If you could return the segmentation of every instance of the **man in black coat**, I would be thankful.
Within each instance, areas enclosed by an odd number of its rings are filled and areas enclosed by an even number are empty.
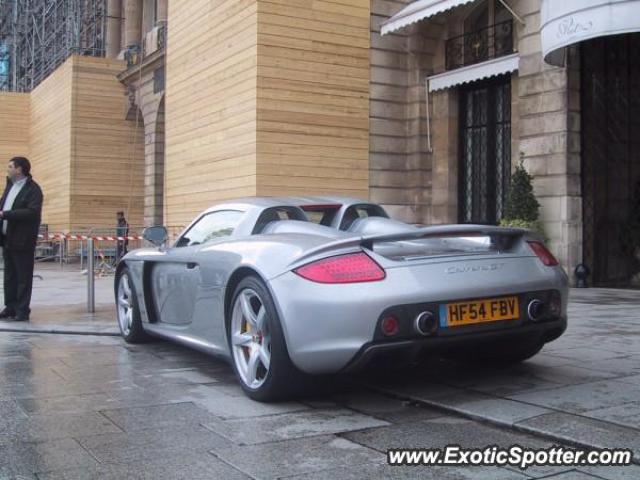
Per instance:
[[[32,178],[30,173],[31,167],[29,160],[23,157],[14,157],[9,161],[7,186],[0,200],[0,244],[3,248],[4,270],[4,299],[5,307],[0,313],[0,320],[14,319],[16,321],[29,321],[35,250],[41,217],[43,198],[42,190]]]

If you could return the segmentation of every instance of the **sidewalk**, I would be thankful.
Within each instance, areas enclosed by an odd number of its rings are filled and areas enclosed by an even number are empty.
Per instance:
[[[573,289],[570,294],[568,329],[563,336],[547,345],[532,359],[517,365],[488,366],[437,362],[420,372],[411,372],[407,377],[369,383],[375,390],[398,398],[509,429],[568,444],[591,448],[627,448],[633,451],[635,464],[640,464],[640,313],[640,290]],[[616,478],[639,478],[634,473]]]
[[[79,263],[61,266],[57,263],[37,263],[34,274],[31,318],[29,322],[0,321],[0,331],[13,332],[56,333],[99,335],[120,335],[116,321],[113,291],[113,275],[95,279],[95,313],[91,314],[87,312],[87,276],[81,273]]]

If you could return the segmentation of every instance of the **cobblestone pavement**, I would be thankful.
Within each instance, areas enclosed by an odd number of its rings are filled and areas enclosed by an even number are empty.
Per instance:
[[[354,378],[334,378],[332,386],[313,396],[279,404],[260,404],[247,399],[238,387],[229,366],[219,360],[161,341],[135,346],[125,344],[119,337],[0,331],[0,480],[41,478],[54,479],[131,478],[165,479],[218,478],[344,478],[348,479],[391,478],[496,479],[552,478],[567,480],[586,478],[639,479],[640,467],[532,467],[524,471],[510,467],[387,467],[386,452],[389,448],[440,448],[453,443],[464,446],[515,445],[537,448],[564,443],[575,446],[631,448],[640,459],[640,298],[640,292],[591,289],[571,291],[569,331],[531,360],[517,366],[490,369],[435,360],[424,367],[407,370],[404,375],[377,377],[374,372]],[[65,276],[44,268],[40,290],[35,293],[33,322],[28,327],[61,331],[69,327],[90,333],[108,333],[113,330],[110,278],[99,284],[97,315],[84,314],[84,278],[77,272]],[[11,328],[9,322],[0,322],[0,328]]]
[[[386,449],[403,447],[443,447],[450,443],[464,446],[515,445],[538,448],[557,444],[551,440],[457,416],[436,409],[374,393],[344,378],[331,390],[313,397],[277,404],[260,404],[247,399],[237,385],[229,367],[216,359],[160,341],[137,346],[127,345],[115,337],[2,333],[0,337],[0,478],[89,479],[147,478],[152,479],[334,478],[363,479],[375,478],[502,479],[546,478],[551,475],[558,479],[595,478],[640,479],[640,466],[579,469],[560,467],[532,467],[523,472],[515,468],[487,467],[387,467]]]
[[[411,378],[396,378],[394,382],[372,382],[379,390],[431,406],[436,406],[474,418],[559,440],[595,447],[625,447],[633,449],[636,460],[640,459],[640,292],[631,290],[575,289],[571,292],[569,310],[569,326],[563,337],[547,345],[535,358],[516,366],[496,368],[478,367],[437,362],[421,371],[412,373]]]

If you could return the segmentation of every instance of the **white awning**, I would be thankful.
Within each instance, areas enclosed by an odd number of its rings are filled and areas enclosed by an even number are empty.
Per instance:
[[[429,91],[435,91],[452,87],[458,85],[511,72],[518,70],[519,62],[519,54],[515,53],[508,56],[501,57],[465,67],[435,75],[427,78],[429,87]]]
[[[381,35],[393,32],[403,27],[421,20],[462,5],[475,1],[477,0],[418,0],[411,3],[397,13],[382,24]]]
[[[603,36],[620,34],[640,31],[640,0],[542,0],[541,17],[541,39],[544,58],[546,62],[555,65],[564,65],[564,48],[582,41]]]

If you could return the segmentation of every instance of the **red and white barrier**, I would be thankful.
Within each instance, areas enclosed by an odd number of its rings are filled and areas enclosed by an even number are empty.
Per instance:
[[[49,240],[60,240],[64,239],[71,240],[85,240],[92,239],[98,241],[114,241],[137,240],[143,240],[143,236],[135,235],[137,236],[97,236],[83,235],[61,234],[50,234],[48,235],[38,235],[38,239]]]

